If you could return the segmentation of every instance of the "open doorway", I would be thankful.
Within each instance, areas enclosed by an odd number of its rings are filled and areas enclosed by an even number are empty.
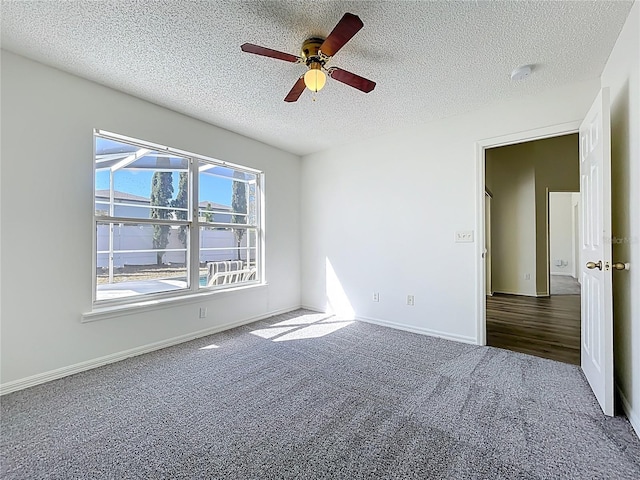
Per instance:
[[[549,208],[549,251],[550,295],[580,295],[580,288],[578,271],[579,259],[579,208],[580,196],[579,192],[549,192],[549,198],[548,202]]]
[[[576,229],[571,219],[574,214],[572,196],[555,198],[555,192],[579,192],[579,165],[578,138],[576,133],[493,148],[485,149],[485,188],[490,194],[490,222],[485,221],[485,238],[489,238],[490,252],[485,252],[485,266],[491,273],[487,278],[486,317],[486,345],[498,347],[573,364],[580,364],[580,302],[579,287],[568,294],[557,295],[558,277],[567,276],[559,281],[566,284],[576,268],[574,237]],[[572,205],[566,210],[556,210],[562,202]],[[557,238],[564,241],[551,246],[551,241]],[[556,227],[558,222],[565,228]]]

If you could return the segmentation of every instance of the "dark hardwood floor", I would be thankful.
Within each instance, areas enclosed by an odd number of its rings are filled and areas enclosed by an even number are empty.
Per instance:
[[[560,295],[548,297],[533,297],[499,294],[487,298],[487,345],[502,348],[573,364],[580,365],[580,295]]]

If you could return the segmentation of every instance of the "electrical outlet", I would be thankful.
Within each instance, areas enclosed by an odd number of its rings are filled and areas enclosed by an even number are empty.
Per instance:
[[[414,295],[408,295],[407,298],[407,305],[410,306],[414,306],[415,304],[415,302]]]
[[[530,273],[526,273],[524,276],[524,279],[527,280],[531,280],[531,275]]]
[[[375,292],[374,291],[372,298],[373,302],[379,302],[379,293]]]
[[[205,318],[207,317],[208,309],[207,307],[200,307],[199,312],[199,318]]]
[[[468,230],[470,231],[457,231],[455,232],[454,241],[457,243],[472,243],[474,240],[474,234],[473,230]]]

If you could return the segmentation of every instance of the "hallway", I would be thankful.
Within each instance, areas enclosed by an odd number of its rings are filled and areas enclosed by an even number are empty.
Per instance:
[[[580,295],[560,295],[548,297],[534,297],[500,294],[487,297],[486,321],[487,327],[487,345],[511,350],[573,364],[580,365]]]

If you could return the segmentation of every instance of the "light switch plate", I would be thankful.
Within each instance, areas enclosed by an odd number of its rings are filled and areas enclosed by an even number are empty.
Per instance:
[[[470,243],[474,242],[474,234],[473,230],[468,230],[470,231],[456,231],[455,234],[455,242],[458,243]]]

